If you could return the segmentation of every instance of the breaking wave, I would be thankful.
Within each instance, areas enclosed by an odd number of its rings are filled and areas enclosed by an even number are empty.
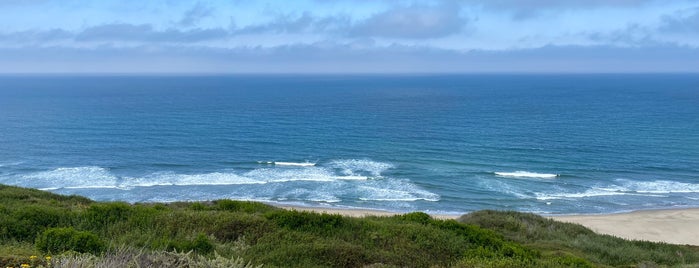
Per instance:
[[[439,201],[439,195],[424,190],[407,179],[392,178],[382,173],[395,166],[391,164],[364,159],[332,160],[324,165],[291,165],[280,167],[276,165],[266,165],[250,170],[225,170],[207,173],[187,174],[172,172],[156,172],[139,176],[119,175],[107,168],[94,166],[76,167],[63,167],[50,170],[0,178],[1,183],[69,193],[77,193],[96,198],[118,199],[122,197],[134,199],[125,201],[160,200],[207,200],[225,198],[240,199],[303,202],[320,202],[333,203],[345,201],[388,202]],[[148,190],[153,187],[161,187],[156,190]]]
[[[495,175],[503,177],[507,177],[528,178],[540,178],[549,179],[554,178],[559,176],[558,174],[538,173],[531,172],[525,171],[517,171],[513,172],[494,172]]]

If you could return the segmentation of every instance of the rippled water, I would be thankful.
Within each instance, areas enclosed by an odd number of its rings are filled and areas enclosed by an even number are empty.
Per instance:
[[[481,209],[510,209],[543,213],[603,213],[652,208],[699,207],[699,75],[507,75],[379,76],[204,76],[200,77],[152,76],[0,76],[0,183],[44,189],[63,194],[81,194],[97,200],[121,200],[133,202],[204,200],[227,198],[311,206],[324,206],[446,213],[458,213]]]

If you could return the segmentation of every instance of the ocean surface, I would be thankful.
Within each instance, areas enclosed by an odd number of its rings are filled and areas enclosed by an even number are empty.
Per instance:
[[[536,75],[302,75],[158,76],[56,76],[0,75],[0,183],[47,190],[62,194],[76,194],[103,201],[156,202],[233,199],[316,207],[357,208],[455,214],[484,209],[503,209],[549,214],[610,213],[642,209],[699,207],[699,74]]]

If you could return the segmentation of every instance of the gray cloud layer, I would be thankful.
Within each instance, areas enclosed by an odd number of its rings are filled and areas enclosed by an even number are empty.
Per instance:
[[[59,29],[0,31],[0,72],[213,72],[218,73],[241,72],[535,72],[699,72],[699,49],[696,40],[699,29],[699,6],[692,4],[672,15],[657,14],[658,23],[643,25],[631,22],[611,30],[598,31],[593,27],[580,33],[569,33],[578,45],[562,46],[551,45],[557,38],[566,39],[565,33],[533,42],[532,48],[511,49],[518,46],[505,38],[504,50],[489,50],[491,43],[477,44],[482,50],[440,49],[435,44],[458,48],[461,41],[468,41],[465,33],[473,33],[472,28],[481,26],[476,15],[463,7],[476,5],[478,11],[498,13],[498,20],[511,15],[516,19],[531,19],[543,12],[557,12],[570,9],[623,8],[647,5],[655,1],[643,0],[579,0],[444,0],[427,4],[419,1],[387,1],[384,8],[357,18],[352,15],[304,12],[294,13],[278,13],[267,20],[236,27],[234,23],[223,26],[213,23],[216,11],[210,3],[198,2],[179,10],[184,12],[165,21],[131,22],[101,22],[72,30]],[[498,41],[507,30],[502,30],[483,39]],[[9,1],[19,6],[43,1]],[[505,25],[517,25],[523,21],[506,19]],[[287,44],[273,46],[265,43],[268,39],[273,44]],[[536,35],[534,30],[524,34]],[[238,44],[241,40],[249,43]]]
[[[687,10],[687,13],[690,15],[684,16],[668,16],[663,17],[663,24],[660,30],[666,31],[684,33],[699,33],[699,7],[698,7]]]
[[[186,27],[195,25],[197,23],[201,20],[211,15],[214,10],[210,7],[205,5],[198,1],[192,8],[186,11],[182,18],[179,22],[179,24]]]
[[[224,38],[229,35],[228,31],[219,28],[211,29],[195,29],[189,30],[169,29],[160,31],[153,28],[152,25],[146,24],[136,25],[121,23],[115,24],[108,24],[97,26],[87,28],[73,37],[77,41],[104,41],[127,42],[196,42]]]
[[[351,35],[359,36],[421,39],[442,37],[457,33],[465,26],[468,20],[460,16],[458,6],[444,5],[435,7],[418,6],[402,7],[393,9],[377,14],[362,22],[357,24],[349,31]]]
[[[281,46],[272,48],[251,48],[217,49],[202,47],[183,47],[173,46],[120,48],[107,46],[88,50],[72,48],[49,47],[0,49],[0,72],[191,72],[214,73],[333,73],[412,72],[424,73],[495,72],[590,72],[594,73],[615,72],[699,72],[699,66],[694,62],[699,62],[699,49],[664,46],[630,49],[605,46],[586,47],[574,46],[553,46],[531,49],[504,51],[482,51],[460,52],[420,47],[395,46],[358,50],[349,45],[337,44],[314,44]]]

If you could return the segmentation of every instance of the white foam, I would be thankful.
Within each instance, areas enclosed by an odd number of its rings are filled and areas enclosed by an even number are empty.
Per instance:
[[[365,201],[413,201],[422,200],[436,202],[440,200],[440,196],[436,194],[421,189],[415,185],[407,181],[401,180],[388,180],[386,181],[369,181],[374,183],[359,186],[358,188],[359,199]]]
[[[401,201],[405,202],[409,202],[421,200],[433,202],[435,202],[439,201],[439,199],[425,198],[372,198],[359,198],[360,200],[365,201],[392,201],[397,202]]]
[[[3,167],[14,166],[22,164],[24,162],[2,162],[1,164],[0,162],[0,167]]]
[[[122,187],[141,187],[164,186],[183,186],[206,185],[231,185],[254,184],[263,184],[267,182],[261,181],[231,173],[213,172],[214,173],[194,174],[157,173],[145,177],[139,178],[126,177],[119,186]]]
[[[637,181],[621,179],[616,181],[621,184],[609,187],[610,189],[620,191],[642,193],[662,194],[675,193],[699,193],[699,184],[693,183],[689,183],[665,180],[645,181]]]
[[[280,166],[289,166],[306,167],[311,167],[316,165],[315,163],[303,162],[280,162],[274,161],[276,162],[272,162],[272,164]]]
[[[118,178],[109,172],[109,170],[101,167],[90,166],[84,167],[63,167],[48,171],[32,173],[20,176],[18,184],[36,188],[55,188],[78,187],[115,187]]]
[[[385,171],[394,167],[392,164],[388,163],[374,161],[367,159],[347,159],[343,160],[333,160],[327,164],[328,167],[333,168],[340,169],[342,174],[347,175],[352,175],[366,173],[371,176],[378,177]]]
[[[116,200],[124,199],[135,202],[160,200],[164,201],[207,200],[224,198],[273,200],[295,202],[336,203],[346,201],[389,202],[440,201],[440,196],[425,190],[406,179],[400,179],[374,176],[393,166],[389,164],[365,160],[337,160],[329,166],[308,166],[296,168],[288,168],[269,165],[248,171],[232,170],[195,174],[186,174],[170,172],[159,172],[138,176],[120,176],[105,168],[92,166],[84,167],[68,167],[12,177],[11,184],[48,190],[64,190],[87,189],[81,193],[90,196],[93,188],[101,199]],[[175,188],[156,191],[131,191],[137,188],[163,186],[206,186],[209,185],[247,185],[243,187],[227,187],[225,193],[207,188]],[[124,191],[116,195],[100,189],[116,189]]]
[[[495,175],[505,177],[509,177],[530,178],[541,178],[548,179],[555,178],[560,175],[556,174],[542,173],[537,173],[525,171],[517,171],[513,172],[494,172]]]
[[[535,195],[537,200],[544,200],[567,199],[574,199],[590,197],[607,196],[623,195],[627,195],[628,193],[619,192],[613,191],[607,191],[599,189],[591,189],[584,192],[578,193],[555,193],[551,194],[537,193]]]

